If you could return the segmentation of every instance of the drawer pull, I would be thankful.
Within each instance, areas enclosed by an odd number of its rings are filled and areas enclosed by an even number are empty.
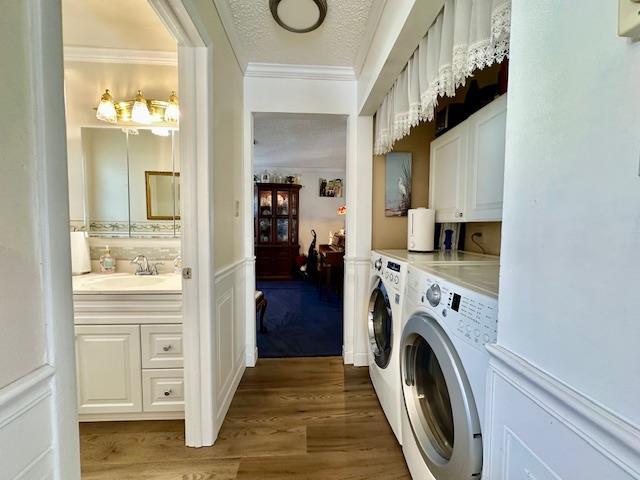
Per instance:
[[[164,352],[167,352],[171,350],[172,349],[172,345],[164,345],[166,346],[162,346],[164,347],[162,348]]]
[[[170,389],[166,391],[164,391],[164,396],[170,396],[172,394],[172,390]]]

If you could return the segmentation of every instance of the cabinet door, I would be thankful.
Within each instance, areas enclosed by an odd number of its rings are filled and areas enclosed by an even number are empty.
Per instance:
[[[468,141],[468,127],[466,122],[454,128],[432,142],[430,151],[429,207],[436,210],[436,222],[461,222],[466,220],[463,209],[465,201],[466,173],[466,164]]]
[[[465,215],[466,221],[500,221],[502,217],[504,174],[507,97],[504,95],[472,116],[469,120],[469,152],[467,198]]]
[[[75,326],[76,350],[76,360],[79,414],[87,414],[137,412],[142,412],[140,334],[139,325]]]

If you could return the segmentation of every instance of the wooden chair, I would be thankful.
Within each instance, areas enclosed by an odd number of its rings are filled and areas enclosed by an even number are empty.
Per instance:
[[[267,333],[267,329],[264,325],[264,317],[265,313],[268,303],[266,298],[263,292],[256,290],[255,294],[256,308],[256,314],[260,313],[259,314],[260,323],[259,332],[264,334]]]

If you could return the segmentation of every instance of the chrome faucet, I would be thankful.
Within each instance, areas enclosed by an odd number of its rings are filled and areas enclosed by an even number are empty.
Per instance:
[[[158,271],[157,268],[158,264],[153,264],[149,263],[148,259],[143,255],[139,255],[130,261],[131,264],[137,265],[137,269],[134,275],[158,275]]]

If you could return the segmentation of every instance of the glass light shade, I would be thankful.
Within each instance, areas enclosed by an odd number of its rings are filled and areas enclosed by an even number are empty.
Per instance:
[[[102,96],[96,112],[96,118],[102,121],[113,123],[117,123],[117,114],[113,100],[113,99],[108,88]]]
[[[169,128],[159,127],[154,127],[156,128],[151,128],[151,133],[155,135],[163,137],[167,137],[170,136],[170,130]]]
[[[168,105],[166,109],[165,108],[164,119],[165,121],[171,123],[178,123],[180,114],[179,108],[178,99],[174,91],[169,97]]]
[[[147,103],[140,90],[139,90],[137,95],[136,95],[132,109],[131,118],[133,122],[144,124],[151,124],[151,115]]]

